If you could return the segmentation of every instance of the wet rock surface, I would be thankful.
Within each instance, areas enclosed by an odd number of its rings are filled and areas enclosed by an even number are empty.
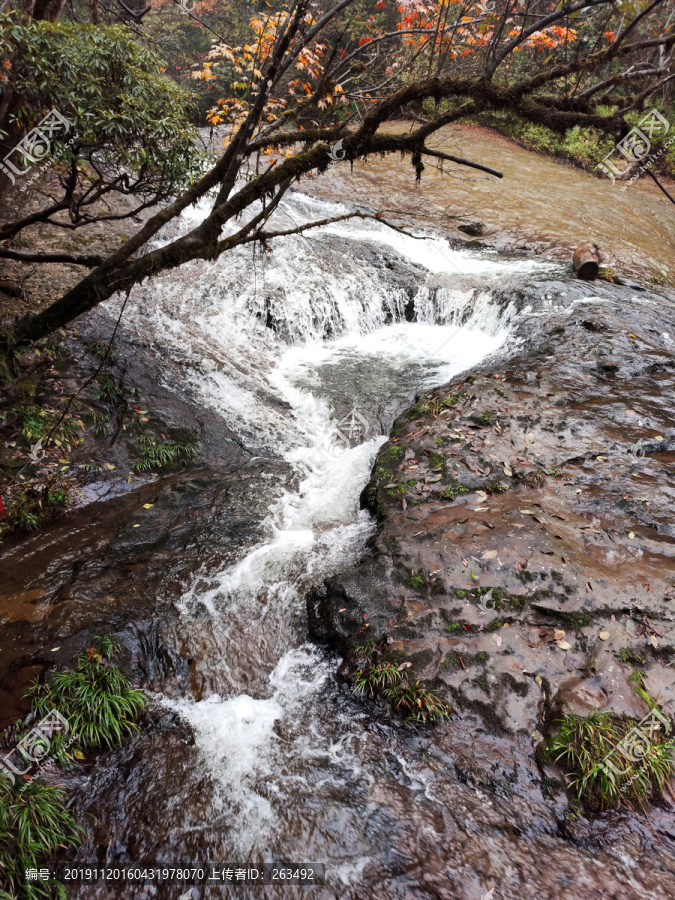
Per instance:
[[[23,693],[35,676],[56,664],[71,665],[75,655],[97,635],[114,634],[125,644],[125,667],[145,687],[175,696],[189,689],[199,694],[199,679],[191,667],[192,654],[178,625],[176,603],[196,577],[235,562],[258,538],[271,501],[290,477],[290,466],[271,457],[257,458],[239,443],[217,415],[157,382],[152,373],[157,360],[148,348],[140,348],[121,335],[116,346],[123,358],[126,385],[140,387],[153,423],[160,431],[192,431],[200,436],[199,456],[189,469],[162,476],[125,477],[134,457],[134,442],[123,434],[109,446],[105,459],[114,461],[77,490],[75,506],[49,527],[31,536],[12,536],[2,545],[0,568],[0,729],[29,711]],[[76,363],[63,381],[75,390],[84,381],[86,369]],[[105,334],[106,320],[100,315],[82,329],[92,335]],[[92,451],[86,445],[71,457],[72,462]]]
[[[378,516],[378,529],[359,564],[332,577],[309,601],[310,626],[315,636],[349,657],[357,646],[384,636],[392,653],[413,662],[415,674],[436,688],[455,707],[460,718],[478,716],[488,734],[530,744],[531,757],[561,710],[586,714],[596,708],[641,718],[648,710],[628,679],[637,667],[644,671],[647,688],[672,715],[675,710],[675,537],[671,520],[675,466],[674,356],[675,308],[668,297],[597,284],[592,289],[566,284],[567,305],[524,339],[521,352],[497,368],[488,366],[425,396],[396,422],[389,440],[381,449],[361,502]]]

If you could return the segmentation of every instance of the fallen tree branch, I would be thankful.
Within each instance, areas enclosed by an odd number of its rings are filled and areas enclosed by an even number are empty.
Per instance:
[[[647,174],[651,177],[660,189],[673,204],[675,204],[675,200],[661,183],[657,177],[650,169],[646,169]]]
[[[503,173],[481,164],[449,154],[434,150],[422,148],[422,154],[427,155],[441,159],[450,161],[486,172],[499,178],[503,178]]]

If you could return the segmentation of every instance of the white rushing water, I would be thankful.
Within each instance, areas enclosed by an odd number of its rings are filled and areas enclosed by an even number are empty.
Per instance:
[[[444,383],[501,348],[509,337],[516,310],[498,308],[491,292],[511,280],[520,281],[545,268],[542,264],[454,250],[441,238],[417,240],[377,224],[342,223],[304,237],[294,236],[275,242],[271,253],[242,248],[213,263],[193,263],[131,294],[130,324],[146,342],[155,340],[182,370],[185,385],[223,417],[248,445],[296,464],[300,477],[298,488],[285,490],[269,511],[266,540],[226,571],[195,583],[180,603],[187,633],[193,616],[208,614],[218,656],[208,663],[218,671],[219,692],[202,700],[170,702],[192,724],[201,757],[221,786],[220,804],[231,822],[231,847],[243,853],[268,850],[280,828],[278,807],[292,783],[295,795],[317,790],[322,781],[357,777],[356,726],[336,714],[333,726],[319,726],[313,707],[325,701],[330,668],[318,649],[305,644],[304,589],[356,559],[374,525],[367,513],[359,509],[359,496],[394,417],[420,389]],[[410,298],[379,257],[390,252],[419,267],[415,295],[416,322],[405,321],[404,312]],[[305,221],[339,213],[342,207],[293,194],[278,215],[279,223]],[[248,647],[248,663],[256,677],[244,684],[241,665],[230,649]],[[179,227],[193,227],[206,208],[188,210]],[[342,871],[345,882],[359,876],[353,862]],[[371,253],[360,253],[365,241]]]

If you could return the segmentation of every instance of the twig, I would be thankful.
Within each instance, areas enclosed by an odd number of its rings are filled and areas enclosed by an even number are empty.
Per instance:
[[[675,200],[668,192],[665,188],[660,182],[657,177],[650,169],[646,169],[647,174],[652,178],[657,185],[673,204],[675,204]]]

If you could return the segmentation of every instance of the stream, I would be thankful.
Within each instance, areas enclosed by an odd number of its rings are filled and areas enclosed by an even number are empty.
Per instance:
[[[326,865],[326,884],[313,887],[194,887],[192,897],[277,897],[538,900],[575,894],[582,898],[669,897],[671,889],[639,862],[637,843],[600,851],[566,841],[558,827],[563,812],[543,797],[535,764],[509,736],[488,736],[472,717],[458,713],[449,724],[417,731],[387,720],[357,700],[334,678],[340,660],[308,639],[306,604],[310,589],[359,558],[376,524],[358,500],[395,418],[423,391],[447,382],[488,358],[503,359],[517,350],[526,328],[544,328],[548,312],[566,305],[561,263],[522,254],[452,247],[445,239],[419,233],[410,238],[381,224],[348,221],[256,249],[243,248],[213,263],[192,263],[133,291],[125,317],[126,335],[163,355],[162,380],[220,415],[254,460],[270,456],[288,463],[290,479],[267,474],[256,488],[268,504],[263,539],[242,551],[234,563],[196,575],[175,607],[175,622],[166,627],[190,662],[189,689],[181,694],[152,693],[153,723],[124,752],[101,761],[80,787],[77,804],[106,822],[106,840],[99,841],[98,862],[195,865],[199,861],[312,863]],[[346,206],[293,192],[274,217],[277,227],[341,213]],[[180,898],[186,888],[164,886],[82,887],[68,889],[77,898]],[[509,299],[550,282],[556,286],[538,306]],[[195,224],[207,210],[191,209],[162,241]],[[113,320],[120,301],[108,305]],[[91,845],[80,856],[92,862]],[[503,784],[513,773],[513,791]]]

